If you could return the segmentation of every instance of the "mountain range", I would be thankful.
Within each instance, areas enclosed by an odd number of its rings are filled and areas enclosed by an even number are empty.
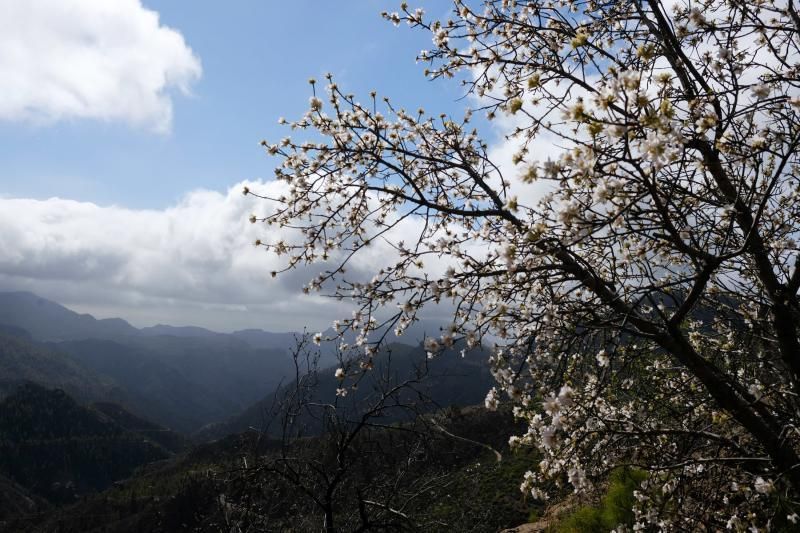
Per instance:
[[[28,292],[0,292],[0,397],[9,393],[20,382],[29,381],[63,389],[79,400],[115,402],[137,414],[181,433],[192,434],[208,424],[221,423],[245,411],[294,374],[294,366],[289,354],[300,334],[291,332],[277,333],[255,329],[221,333],[198,327],[161,325],[137,328],[120,318],[97,319],[90,315],[77,313],[57,303]],[[336,347],[333,341],[321,344],[319,366],[323,368],[335,364]],[[402,340],[416,345],[427,332],[435,332],[438,328],[431,324],[420,324]]]
[[[198,468],[206,463],[216,470],[232,468],[244,449],[253,450],[264,442],[280,442],[280,434],[266,426],[276,402],[291,396],[298,386],[297,368],[291,354],[300,334],[278,333],[252,329],[223,334],[199,327],[160,325],[138,329],[122,319],[95,319],[28,292],[0,293],[0,531],[12,531],[40,522],[46,532],[55,524],[70,523],[66,530],[83,531],[89,522],[100,520],[110,504],[121,521],[105,524],[114,531],[134,531],[158,523],[170,530],[197,515],[196,505],[206,506],[204,493],[195,493],[209,481]],[[487,363],[488,352],[480,348],[461,353],[458,346],[431,360],[420,343],[425,333],[436,334],[439,328],[433,323],[420,323],[403,340],[385,345],[373,358],[374,368],[358,377],[359,367],[339,360],[335,341],[325,341],[313,350],[307,408],[297,415],[294,428],[306,439],[323,439],[328,417],[315,409],[335,404],[342,419],[358,419],[384,392],[410,380],[412,384],[393,397],[399,408],[387,410],[376,422],[381,428],[410,422],[404,412],[431,416],[443,407],[479,405],[493,382]],[[481,446],[467,445],[462,460],[475,461]],[[341,380],[340,365],[353,379]],[[454,474],[467,484],[468,472]],[[160,495],[172,494],[162,507]]]

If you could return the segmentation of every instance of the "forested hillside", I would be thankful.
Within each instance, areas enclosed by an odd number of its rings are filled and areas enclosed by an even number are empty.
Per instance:
[[[83,495],[107,488],[112,482],[127,477],[139,466],[170,457],[171,452],[152,437],[155,430],[167,431],[156,426],[138,427],[131,423],[132,415],[124,414],[121,408],[112,413],[132,428],[127,428],[100,410],[82,406],[64,392],[57,389],[47,389],[29,382],[19,387],[17,391],[0,402],[0,473],[31,492],[53,503],[69,503]]]
[[[502,456],[502,460],[482,446],[434,431],[419,439],[412,431],[400,436],[381,429],[359,445],[362,460],[350,474],[335,499],[342,530],[356,530],[360,522],[357,495],[368,493],[370,501],[382,502],[392,489],[391,499],[402,512],[401,516],[373,506],[368,511],[374,521],[398,530],[492,532],[521,523],[541,512],[542,506],[525,500],[518,490],[518,478],[534,457],[509,452],[506,439],[516,429],[509,414],[490,413],[481,409],[455,410],[435,415],[439,424],[460,437],[493,446]],[[62,532],[113,531],[118,533],[187,531],[216,532],[234,526],[265,531],[316,531],[321,520],[319,509],[302,491],[302,487],[270,474],[266,465],[280,454],[279,442],[271,443],[257,455],[258,437],[251,433],[204,445],[172,461],[153,467],[101,494],[37,520],[16,522],[12,524],[44,533],[59,524]],[[308,457],[325,457],[330,442],[321,436],[293,446],[293,452]],[[413,449],[414,460],[409,463],[409,450]]]
[[[95,371],[51,347],[35,343],[23,329],[5,327],[0,330],[0,398],[6,396],[15,390],[19,384],[29,381],[63,389],[72,395],[83,400],[123,400],[125,394],[110,377]]]

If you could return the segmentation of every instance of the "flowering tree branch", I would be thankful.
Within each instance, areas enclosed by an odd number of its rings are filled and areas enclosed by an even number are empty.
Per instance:
[[[496,345],[492,366],[499,385],[486,398],[491,407],[506,396],[529,427],[513,444],[540,447],[546,458],[526,475],[522,490],[544,499],[546,482],[568,483],[578,492],[588,492],[614,466],[636,464],[650,474],[637,493],[637,522],[641,527],[740,528],[793,523],[800,493],[800,299],[800,180],[800,24],[793,2],[683,1],[538,1],[488,0],[480,7],[454,0],[452,17],[440,22],[406,6],[384,17],[432,33],[434,50],[419,53],[430,79],[461,78],[472,105],[463,118],[411,113],[374,94],[363,105],[328,78],[324,103],[314,81],[308,113],[289,125],[317,141],[263,143],[268,152],[283,159],[275,174],[285,191],[268,214],[251,220],[295,229],[299,239],[258,242],[278,254],[288,254],[287,269],[320,262],[330,266],[307,286],[358,302],[359,311],[336,326],[357,332],[367,363],[386,334],[378,325],[391,324],[399,336],[427,305],[449,301],[455,309],[451,326],[425,344],[432,356],[462,338],[470,347],[488,340]],[[514,150],[510,166],[496,160],[472,123],[474,112],[506,124],[506,144]],[[371,247],[382,247],[381,261],[367,281],[359,270],[348,280],[344,267]]]

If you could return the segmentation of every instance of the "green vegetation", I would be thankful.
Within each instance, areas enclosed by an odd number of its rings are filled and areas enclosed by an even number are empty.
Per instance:
[[[36,520],[14,523],[15,527],[29,531],[50,531],[60,527],[62,532],[105,531],[123,532],[146,531],[218,531],[230,523],[236,523],[245,531],[315,531],[321,522],[317,508],[295,488],[263,470],[263,465],[280,452],[273,440],[261,446],[261,455],[253,457],[260,438],[254,433],[230,436],[215,442],[198,446],[170,460],[144,467],[132,477],[75,505],[58,509]],[[483,447],[435,433],[410,461],[404,447],[404,436],[380,430],[364,445],[374,451],[383,445],[388,454],[364,454],[336,499],[344,521],[349,509],[358,510],[351,499],[367,483],[377,493],[390,486],[400,494],[416,494],[402,510],[415,520],[411,529],[418,531],[494,532],[524,523],[531,514],[543,511],[541,505],[526,498],[519,490],[519,481],[524,471],[539,459],[533,451],[511,452],[505,445],[509,436],[519,429],[508,413],[491,413],[481,409],[445,409],[435,416],[438,424],[461,437],[490,445],[502,454],[502,461]],[[299,441],[291,453],[321,456],[328,444],[323,436]],[[406,475],[395,477],[400,469]],[[340,530],[349,530],[343,522]]]
[[[82,406],[61,390],[52,390],[30,383],[22,386],[12,395],[0,402],[0,473],[29,491],[54,503],[72,502],[82,495],[106,488],[115,481],[129,476],[139,466],[166,458],[171,454],[144,433],[128,430],[100,411]],[[135,418],[126,413],[126,418],[130,424]],[[162,427],[148,426],[151,433]],[[121,416],[122,410],[118,410],[117,415]]]
[[[529,521],[532,516],[538,516],[543,510],[543,504],[525,498],[519,490],[520,480],[537,460],[536,454],[529,449],[518,453],[505,453],[502,460],[498,462],[492,454],[485,454],[479,459],[453,472],[452,483],[448,488],[446,497],[434,502],[429,511],[432,520],[457,526],[459,531],[493,531],[492,526],[508,527]]]
[[[632,525],[634,518],[632,509],[635,502],[633,494],[641,482],[645,480],[647,476],[645,472],[638,470],[626,468],[621,468],[612,472],[609,481],[607,491],[598,506],[582,506],[560,521],[554,530],[558,533],[608,532],[621,525]]]

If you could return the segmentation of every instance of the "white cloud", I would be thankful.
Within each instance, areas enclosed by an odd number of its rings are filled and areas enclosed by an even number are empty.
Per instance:
[[[50,122],[67,119],[94,119],[106,121],[121,121],[162,132],[169,131],[172,118],[171,88],[187,93],[191,83],[201,75],[201,64],[179,32],[160,24],[158,14],[143,7],[139,0],[0,0],[0,95],[0,120]]]
[[[269,274],[284,262],[252,244],[257,237],[267,241],[278,237],[277,231],[248,221],[251,212],[263,214],[271,208],[267,202],[241,195],[243,183],[232,186],[225,194],[204,190],[192,192],[176,205],[163,210],[136,210],[56,198],[45,200],[0,198],[0,290],[29,290],[69,306],[104,317],[121,316],[143,326],[157,323],[194,324],[223,330],[250,327],[292,331],[307,325],[313,328],[326,328],[333,319],[350,315],[347,305],[313,295],[304,295],[300,289],[315,274],[307,268],[273,278]],[[248,183],[249,188],[277,196],[281,183]]]
[[[156,324],[197,325],[220,331],[255,327],[275,331],[324,330],[336,319],[349,318],[354,304],[322,296],[334,288],[329,286],[321,293],[304,294],[301,288],[324,269],[333,267],[346,252],[334,252],[329,262],[307,266],[272,277],[270,272],[284,268],[287,256],[278,257],[254,245],[255,240],[300,242],[300,233],[248,221],[252,212],[260,217],[272,213],[277,204],[241,194],[244,187],[275,199],[288,191],[285,182],[239,182],[224,193],[206,190],[194,190],[173,206],[160,210],[141,210],[54,198],[44,200],[0,198],[0,290],[27,290],[81,312],[87,312],[101,318],[121,317],[140,327]],[[396,251],[383,239],[376,239],[354,262],[348,263],[348,281],[365,281],[398,258]],[[394,241],[420,233],[423,226],[419,219],[404,219],[388,238]],[[441,274],[447,264],[429,256],[425,270],[429,275]],[[446,306],[431,311],[437,318]]]
[[[545,194],[553,190],[553,183],[543,180],[539,180],[532,183],[527,183],[521,178],[527,171],[529,165],[535,162],[540,163],[549,159],[557,160],[563,152],[564,141],[556,134],[544,130],[533,139],[527,143],[527,153],[525,158],[522,162],[515,164],[514,157],[520,150],[524,143],[521,139],[504,137],[520,127],[529,127],[529,122],[516,116],[501,115],[492,123],[497,136],[497,141],[491,144],[488,155],[493,164],[499,169],[505,180],[509,182],[509,196],[516,196],[520,206],[529,207],[534,207]]]

